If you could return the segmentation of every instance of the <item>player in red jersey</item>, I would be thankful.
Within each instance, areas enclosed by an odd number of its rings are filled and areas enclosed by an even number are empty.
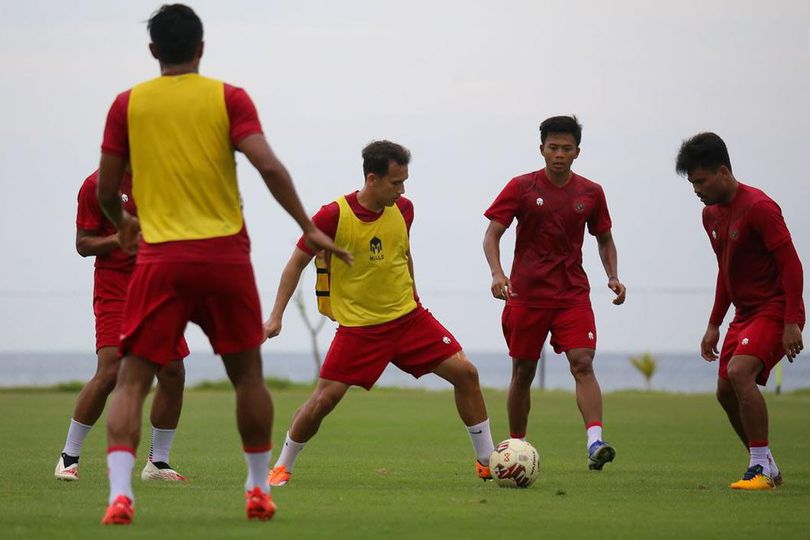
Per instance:
[[[136,257],[121,250],[116,229],[103,215],[96,196],[97,171],[83,181],[78,197],[76,247],[82,257],[95,256],[93,307],[95,316],[97,364],[96,373],[85,385],[77,398],[64,447],[55,469],[55,478],[74,482],[79,479],[78,465],[83,442],[103,411],[107,398],[114,388],[120,363],[118,348],[126,293]],[[152,435],[149,458],[142,474],[143,480],[185,480],[169,464],[169,454],[181,412],[185,371],[181,360],[168,363],[157,375],[158,383],[151,413]],[[126,173],[121,188],[121,202],[128,212],[135,215],[136,209],[131,192],[131,177]],[[183,340],[179,345],[174,358],[182,360],[189,353]]]
[[[142,83],[119,95],[108,113],[102,148],[97,195],[103,211],[118,230],[122,249],[131,252],[142,238],[125,308],[121,344],[123,358],[108,418],[109,506],[102,522],[106,524],[131,524],[133,513],[131,474],[139,438],[142,405],[156,373],[169,359],[189,320],[199,325],[208,337],[214,351],[221,356],[236,393],[237,422],[247,462],[246,513],[249,519],[270,520],[276,511],[266,483],[271,446],[272,402],[264,382],[259,346],[263,340],[262,321],[236,175],[235,150],[242,151],[260,173],[274,197],[303,229],[309,242],[320,249],[335,250],[334,243],[314,226],[303,208],[288,173],[267,144],[253,103],[243,90],[198,74],[203,48],[203,24],[191,8],[181,4],[164,5],[149,18],[150,49],[160,66],[161,76]],[[120,207],[119,191],[127,159],[132,164],[133,192],[139,206],[138,219]],[[336,254],[350,261],[350,255],[337,249]]]
[[[531,402],[530,391],[545,338],[551,332],[551,343],[557,353],[565,352],[576,383],[576,400],[586,426],[589,469],[598,470],[615,458],[615,448],[602,440],[602,395],[593,367],[597,336],[589,295],[589,281],[582,267],[582,248],[585,226],[597,240],[599,254],[608,277],[608,286],[616,295],[613,304],[624,303],[626,291],[617,274],[617,253],[611,231],[612,225],[603,191],[600,185],[572,172],[571,165],[580,154],[581,126],[573,115],[547,118],[540,125],[540,151],[546,165],[544,169],[516,177],[509,182],[484,215],[491,221],[484,236],[484,250],[492,275],[491,294],[506,302],[502,317],[503,332],[512,358],[512,375],[507,402],[511,438],[525,438]],[[500,239],[515,218],[517,225],[514,259],[510,277],[506,277],[500,262]]]
[[[735,305],[735,315],[728,329],[719,356],[717,397],[737,435],[749,451],[749,467],[740,481],[730,484],[733,489],[756,490],[772,489],[782,483],[782,476],[769,449],[767,405],[757,385],[765,385],[771,370],[786,354],[791,362],[803,349],[802,330],[806,319],[802,297],[803,279],[802,266],[778,205],[760,190],[738,182],[733,174],[727,147],[721,138],[713,133],[700,133],[682,143],[676,162],[676,172],[687,177],[699,199],[705,204],[701,219],[719,263],[715,299],[707,328],[700,345],[701,355],[707,362],[718,359],[719,328],[731,303]]]
[[[334,259],[331,264],[330,289],[331,312],[339,327],[323,364],[317,386],[310,398],[297,411],[269,480],[272,485],[283,485],[289,482],[295,460],[306,444],[317,432],[322,421],[341,401],[350,386],[355,385],[370,390],[389,363],[418,378],[431,372],[454,385],[457,410],[468,431],[476,457],[476,472],[479,478],[490,479],[489,460],[493,447],[486,407],[480,389],[477,369],[465,356],[459,343],[419,302],[414,282],[409,233],[414,214],[412,203],[403,196],[410,154],[404,147],[389,141],[375,141],[364,147],[363,154],[364,187],[322,207],[312,220],[339,245],[355,255],[352,268]],[[273,337],[280,333],[284,311],[298,284],[302,272],[317,251],[301,238],[282,275],[272,313],[265,324],[266,336]]]

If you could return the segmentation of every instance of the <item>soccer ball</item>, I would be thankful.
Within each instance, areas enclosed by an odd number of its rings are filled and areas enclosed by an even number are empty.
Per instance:
[[[489,465],[493,479],[499,487],[526,488],[532,485],[539,475],[539,455],[536,449],[529,443],[518,439],[507,439],[497,445],[490,457]]]

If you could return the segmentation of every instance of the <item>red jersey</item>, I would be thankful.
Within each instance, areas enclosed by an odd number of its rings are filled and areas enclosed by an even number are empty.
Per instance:
[[[609,231],[612,225],[603,191],[599,184],[573,173],[569,181],[562,188],[550,183],[544,169],[513,178],[506,186],[483,215],[509,228],[513,219],[517,218],[517,226],[514,258],[510,278],[515,295],[506,301],[510,304],[541,308],[554,308],[590,305],[588,278],[582,266],[582,247],[586,223],[590,234],[596,236]]]
[[[311,219],[319,229],[334,240],[336,233],[340,214],[340,210],[337,202],[334,201],[322,207]],[[362,206],[359,202],[357,196],[358,192],[345,195],[347,201],[354,214],[362,221],[367,222],[373,222],[383,214],[374,212]],[[408,233],[414,218],[414,210],[412,202],[404,197],[399,197],[395,203],[401,212],[405,221]],[[312,251],[306,244],[303,236],[298,240],[297,247],[310,255],[315,255]]]
[[[160,262],[173,261],[186,262],[197,261],[242,263],[249,261],[250,241],[244,226],[238,233],[232,235],[198,239],[169,241],[157,243],[141,242],[138,255],[138,262]],[[242,89],[223,83],[224,105],[227,115],[230,144],[235,148],[246,136],[263,133],[254,104],[246,92]],[[131,90],[127,90],[117,96],[108,113],[101,150],[105,153],[128,157],[130,152],[129,109]],[[194,137],[194,131],[190,128],[187,136]],[[134,173],[137,183],[137,169]]]
[[[77,229],[95,232],[99,236],[109,236],[117,233],[117,229],[104,215],[97,198],[96,191],[98,180],[98,170],[84,180],[78,194],[78,202],[76,222]],[[128,254],[120,249],[115,249],[105,254],[95,256],[95,267],[116,270],[126,272],[131,272],[135,262],[135,256]],[[131,215],[137,215],[135,203],[131,193],[131,178],[130,174],[125,174],[120,188],[121,192],[122,205]]]
[[[703,224],[717,258],[719,267],[718,288],[722,288],[736,308],[735,320],[743,320],[758,316],[790,319],[791,322],[804,321],[804,309],[800,298],[792,299],[790,313],[786,313],[787,300],[783,286],[781,272],[772,252],[792,241],[778,205],[761,190],[739,183],[734,199],[730,203],[713,205],[705,207],[702,214]]]

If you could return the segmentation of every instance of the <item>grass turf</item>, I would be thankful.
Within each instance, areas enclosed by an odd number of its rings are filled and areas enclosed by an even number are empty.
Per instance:
[[[272,523],[246,522],[242,494],[245,469],[234,419],[233,394],[227,391],[188,390],[171,461],[190,481],[184,484],[144,483],[135,478],[136,520],[133,527],[112,529],[98,525],[106,504],[107,489],[103,421],[89,436],[82,455],[80,482],[70,484],[53,480],[52,471],[63,443],[75,396],[74,392],[0,392],[0,525],[3,537],[261,538],[486,538],[528,535],[549,538],[734,538],[771,535],[782,538],[806,538],[810,527],[810,430],[810,394],[768,395],[773,445],[786,485],[767,493],[738,493],[727,488],[747,467],[747,456],[712,396],[633,392],[608,394],[605,399],[605,436],[618,450],[617,460],[600,472],[587,471],[584,434],[573,395],[561,392],[535,393],[528,435],[541,454],[541,477],[529,490],[505,490],[476,479],[470,441],[455,413],[451,392],[377,389],[369,393],[352,389],[299,458],[291,484],[273,491],[279,510]],[[280,446],[293,411],[308,397],[309,389],[292,388],[274,391],[276,407],[274,442]],[[506,437],[505,392],[486,391],[496,441]],[[135,472],[143,466],[149,435],[145,429]]]

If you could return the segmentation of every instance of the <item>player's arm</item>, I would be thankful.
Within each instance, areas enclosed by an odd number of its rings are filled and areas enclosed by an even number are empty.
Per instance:
[[[251,163],[259,172],[272,195],[287,212],[300,226],[309,245],[313,246],[317,251],[324,250],[332,253],[348,264],[352,265],[352,256],[345,250],[338,248],[331,239],[316,227],[307,214],[297,194],[289,173],[270,147],[264,135],[256,133],[246,137],[238,143],[237,149],[245,154]]]
[[[731,303],[730,297],[725,286],[725,282],[719,270],[718,271],[714,303],[707,328],[701,341],[700,347],[701,355],[706,361],[713,361],[717,359],[719,352],[718,348],[720,327]]]
[[[120,187],[126,168],[126,158],[119,155],[102,152],[99,170],[97,192],[98,202],[103,212],[119,231],[119,241],[121,249],[131,254],[136,252],[138,245],[140,227],[137,219],[126,211],[121,205]]]
[[[799,324],[804,320],[802,301],[803,279],[803,271],[801,263],[792,241],[788,240],[772,251],[775,260],[780,270],[781,280],[786,300],[783,339],[783,347],[790,362],[803,350],[803,340]]]
[[[314,256],[296,247],[292,255],[282,273],[275,301],[270,316],[264,324],[265,339],[274,337],[280,334],[282,325],[283,314],[298,285],[302,272]]]
[[[613,304],[618,305],[624,303],[626,295],[626,288],[620,281],[618,277],[617,264],[617,250],[610,230],[596,235],[599,255],[608,278],[608,287],[617,295],[613,300]]]
[[[76,251],[83,257],[104,255],[120,247],[118,238],[118,234],[114,234],[106,236],[99,235],[97,231],[77,228],[76,235]]]
[[[491,272],[492,279],[491,290],[493,297],[505,300],[510,296],[516,296],[512,288],[511,281],[505,274],[501,265],[500,258],[500,241],[507,228],[506,226],[493,219],[490,222],[484,236],[483,245],[484,253]]]

